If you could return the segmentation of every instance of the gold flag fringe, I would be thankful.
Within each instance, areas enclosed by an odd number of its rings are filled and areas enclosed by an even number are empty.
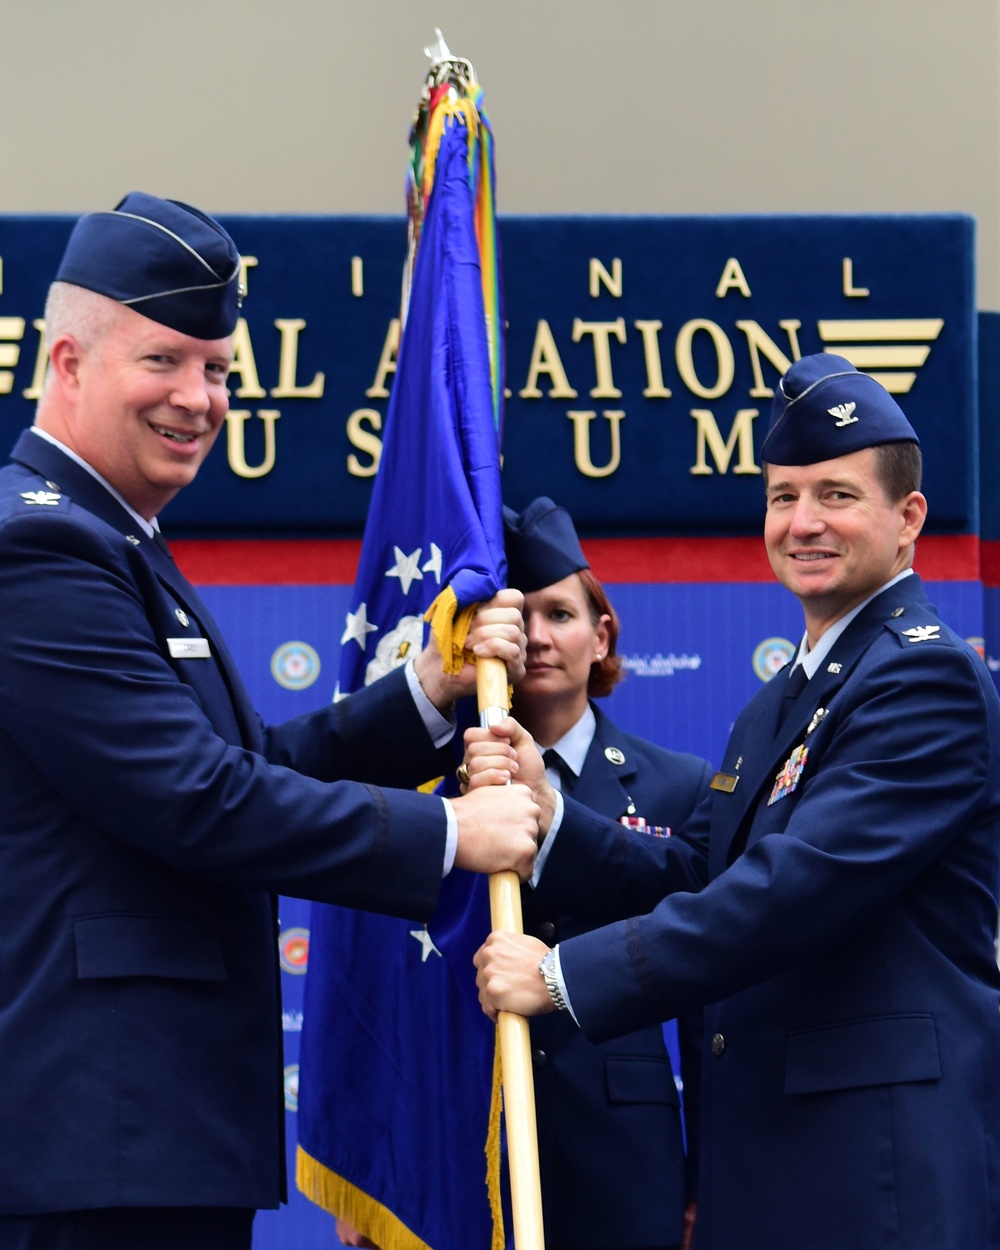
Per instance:
[[[383,1250],[432,1250],[386,1207],[371,1196],[325,1166],[298,1145],[296,1163],[296,1181],[298,1189],[311,1201],[333,1215],[344,1219]],[[488,1129],[484,1150],[486,1158],[486,1181],[492,1220],[491,1250],[504,1250],[505,1241],[500,1181],[500,1147],[502,1092],[500,1047],[498,1041],[495,1047]]]
[[[386,1207],[336,1173],[328,1169],[299,1146],[297,1150],[296,1180],[299,1190],[314,1203],[332,1214],[345,1220],[383,1250],[432,1250],[429,1246],[417,1236]]]
[[[501,1052],[498,1033],[495,1042],[491,1100],[487,1138],[485,1149],[487,1164],[487,1185],[493,1224],[492,1250],[504,1250],[505,1240],[500,1185],[500,1148],[502,1088]]]
[[[455,593],[450,585],[442,590],[425,613],[424,619],[430,623],[432,633],[441,656],[445,674],[458,675],[466,663],[475,660],[463,653],[476,604],[459,611]]]
[[[447,674],[458,675],[466,663],[476,664],[476,656],[464,651],[472,619],[478,605],[474,604],[458,612],[457,598],[450,585],[442,590],[424,614],[424,620],[430,623],[432,633],[442,659],[443,670]],[[512,687],[508,686],[508,708],[512,697]]]

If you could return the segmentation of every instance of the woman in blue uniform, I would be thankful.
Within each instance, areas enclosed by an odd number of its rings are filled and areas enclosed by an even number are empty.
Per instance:
[[[588,1042],[567,1011],[530,1020],[546,1247],[551,1250],[656,1250],[688,1244],[694,1212],[693,1194],[700,1018],[682,1020],[679,1028],[687,1112],[688,1154],[686,1158],[678,1089],[661,1027],[656,1024],[604,1045]],[[526,673],[514,694],[514,714],[544,752],[550,781],[593,810],[663,837],[683,830],[707,790],[712,772],[706,762],[694,756],[667,750],[621,731],[593,700],[609,695],[622,676],[617,615],[586,561],[569,513],[542,497],[518,515],[505,509],[508,584],[525,592]],[[528,886],[523,889],[524,928],[550,945],[593,927],[591,923],[538,904]]]

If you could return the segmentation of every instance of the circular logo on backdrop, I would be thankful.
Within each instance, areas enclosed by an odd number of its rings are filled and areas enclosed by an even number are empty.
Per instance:
[[[967,637],[966,641],[977,653],[980,657],[985,660],[986,656],[985,639],[981,636]]]
[[[286,1111],[297,1112],[298,1106],[299,1064],[292,1064],[284,1068],[284,1098]]]
[[[307,968],[309,947],[309,930],[305,928],[290,928],[281,932],[278,938],[279,958],[282,969],[290,974],[301,975],[305,974]]]
[[[762,682],[767,682],[792,659],[796,651],[796,646],[788,640],[780,637],[771,637],[761,642],[754,650],[752,662],[754,671]]]
[[[320,669],[320,659],[315,649],[308,644],[300,641],[293,641],[282,645],[272,654],[270,666],[273,678],[283,687],[293,690],[302,690],[312,685],[317,679]]]

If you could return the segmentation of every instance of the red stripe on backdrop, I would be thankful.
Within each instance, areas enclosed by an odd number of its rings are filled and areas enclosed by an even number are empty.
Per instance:
[[[989,541],[983,540],[981,544],[981,566],[983,583],[989,587],[1000,587],[1000,541],[993,540]]]
[[[360,551],[359,540],[179,540],[170,544],[179,565],[192,582],[203,585],[264,585],[353,584]],[[596,576],[604,583],[686,583],[768,582],[772,575],[760,537],[723,538],[675,538],[590,539],[582,544]],[[928,580],[977,580],[980,575],[980,541],[974,535],[950,537],[928,536],[919,541],[915,568]],[[983,543],[983,574],[988,585],[1000,584],[1000,543]]]

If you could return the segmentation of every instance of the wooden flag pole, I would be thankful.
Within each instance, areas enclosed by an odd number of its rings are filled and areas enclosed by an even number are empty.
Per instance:
[[[527,1018],[502,1010],[498,1017],[498,1027],[515,1245],[516,1250],[544,1250],[544,1243],[537,1136],[529,1028]],[[507,672],[502,660],[481,657],[477,663],[477,691],[481,725],[486,728],[504,718],[509,709]],[[490,875],[491,920],[493,929],[521,933],[523,929],[519,878],[513,870]]]

